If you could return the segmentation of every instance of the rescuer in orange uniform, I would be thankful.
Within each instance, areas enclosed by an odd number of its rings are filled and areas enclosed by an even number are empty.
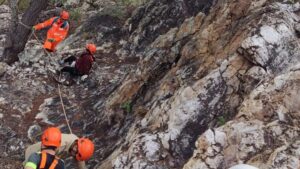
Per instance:
[[[61,41],[65,39],[68,33],[69,29],[69,24],[67,20],[69,19],[69,13],[66,11],[62,11],[59,17],[53,17],[47,20],[42,23],[36,24],[38,25],[33,26],[33,30],[38,30],[50,27],[47,33],[47,37],[44,43],[44,47],[47,51],[52,52],[54,52],[56,47]]]
[[[74,158],[77,162],[78,169],[86,169],[86,166],[85,161],[86,161],[90,158],[91,158],[94,152],[94,144],[90,139],[82,137],[80,138],[73,134],[63,134],[65,133],[61,134],[61,142],[60,147],[58,147],[55,154],[61,158],[66,158],[70,156],[74,157]],[[44,143],[38,142],[28,147],[25,152],[25,162],[27,162],[31,154],[41,151],[41,145]]]
[[[65,169],[65,165],[63,161],[64,160],[62,160],[56,156],[56,150],[61,146],[62,138],[61,130],[55,127],[52,127],[45,130],[42,136],[41,143],[39,146],[39,151],[31,152],[29,158],[28,156],[24,166],[25,169]]]

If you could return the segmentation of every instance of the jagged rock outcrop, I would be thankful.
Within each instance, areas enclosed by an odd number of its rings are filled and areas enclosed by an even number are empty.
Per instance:
[[[24,150],[31,143],[40,139],[40,131],[49,126],[60,126],[63,132],[67,133],[69,132],[65,122],[58,93],[58,86],[53,77],[55,74],[55,70],[60,70],[64,65],[59,65],[58,61],[66,57],[73,55],[78,55],[85,50],[86,39],[82,39],[74,46],[63,46],[67,49],[59,50],[55,53],[45,53],[40,42],[43,37],[38,34],[38,41],[34,35],[27,44],[23,52],[19,54],[19,61],[10,66],[1,63],[0,68],[0,131],[1,139],[0,143],[6,146],[0,146],[0,151],[4,152],[0,157],[1,159],[0,164],[5,167],[12,168],[20,168],[21,163],[24,159]],[[94,121],[103,118],[98,116],[94,107],[101,106],[106,98],[116,87],[128,71],[132,69],[133,65],[137,61],[133,60],[124,62],[116,57],[108,57],[110,53],[114,53],[115,51],[110,42],[103,42],[103,51],[97,40],[90,38],[90,42],[94,41],[99,47],[99,52],[95,55],[96,61],[93,66],[93,70],[88,78],[84,79],[80,77],[76,78],[71,78],[66,74],[62,74],[62,79],[70,80],[71,86],[60,85],[62,96],[70,123],[74,133],[80,136],[84,136],[91,137],[97,146],[99,142],[98,138],[93,136],[98,129],[94,127]],[[117,27],[120,21],[115,18],[107,16],[110,25],[105,24],[108,22],[101,22],[96,26],[104,28],[96,31],[104,31],[110,26]],[[92,159],[87,165],[88,168],[95,166],[101,153],[97,150],[94,160]],[[74,160],[71,158],[66,159],[66,168],[74,168]],[[13,161],[19,161],[15,164],[9,164]]]
[[[8,66],[6,63],[0,62],[0,77],[4,75],[4,74],[7,70]]]
[[[12,16],[10,8],[6,5],[1,5],[0,8],[0,23],[1,21],[0,30],[0,57],[2,57],[2,55],[4,48],[10,45],[11,45],[11,43],[7,35],[7,31],[8,32],[11,25],[11,22]]]
[[[184,169],[199,168],[227,168],[238,162],[249,163],[260,168],[266,169],[281,168],[300,168],[299,154],[295,152],[299,149],[298,145],[299,135],[297,115],[299,102],[298,96],[299,60],[299,41],[295,33],[294,28],[298,24],[299,19],[295,12],[299,10],[299,4],[289,5],[275,3],[262,8],[271,10],[261,16],[257,27],[252,28],[251,35],[242,42],[238,52],[254,64],[257,65],[265,70],[265,78],[258,80],[260,81],[257,85],[247,84],[247,86],[252,86],[252,90],[246,90],[249,94],[242,103],[236,118],[220,128],[207,130],[196,142],[197,149],[189,162],[185,165]],[[251,73],[253,77],[260,77],[255,74]],[[245,81],[249,79],[247,74]]]
[[[31,39],[27,44],[25,49],[19,56],[20,61],[10,66],[5,65],[2,77],[0,69],[0,129],[1,143],[8,146],[0,148],[4,153],[0,158],[22,161],[22,153],[25,147],[37,138],[35,132],[50,125],[61,126],[63,132],[68,132],[62,112],[56,84],[49,76],[49,72],[60,69],[57,61],[63,57],[80,54],[86,42],[95,42],[99,48],[92,74],[85,81],[75,77],[73,86],[61,86],[63,98],[72,128],[77,135],[91,137],[96,145],[96,150],[92,159],[88,161],[88,168],[109,169],[113,168],[154,169],[180,168],[189,169],[226,169],[238,163],[247,163],[262,169],[300,168],[299,144],[299,67],[299,16],[300,7],[299,3],[261,0],[252,1],[234,0],[204,1],[200,0],[188,1],[152,0],[139,7],[125,23],[122,19],[102,13],[93,5],[70,0],[68,6],[73,3],[77,8],[92,10],[84,13],[85,17],[81,26],[61,44],[55,56],[47,57],[38,41]],[[66,164],[68,168],[75,168],[72,159],[68,158]],[[101,1],[93,1],[99,5]]]
[[[200,137],[197,143],[197,148],[192,159],[185,166],[185,162],[191,156],[194,143],[199,135],[208,128],[217,126],[234,117],[236,113],[245,111],[243,106],[252,93],[259,89],[262,83],[271,83],[275,77],[290,71],[292,66],[298,64],[299,57],[298,39],[294,29],[299,19],[295,12],[299,9],[299,4],[291,5],[273,2],[261,1],[225,1],[218,1],[207,16],[201,13],[185,21],[180,27],[171,29],[168,33],[157,38],[145,51],[136,71],[127,77],[117,91],[111,95],[106,104],[107,113],[122,119],[118,107],[124,103],[131,101],[133,108],[132,113],[136,114],[135,122],[130,128],[123,146],[110,157],[108,162],[103,164],[98,168],[109,168],[109,162],[115,168],[180,168],[184,165],[184,168],[225,168],[240,162],[224,155],[224,149],[230,144],[226,141],[231,135],[240,133],[248,137],[234,142],[231,146],[238,146],[241,154],[239,161],[245,162],[264,151],[273,153],[277,151],[267,148],[266,133],[274,132],[264,130],[265,121],[256,120],[252,121],[248,119],[243,122],[235,124],[229,123],[228,128],[236,128],[230,133],[226,129],[220,131],[208,130],[206,135]],[[292,168],[297,167],[297,161],[298,155],[283,153],[283,156],[275,157],[271,160],[272,165],[267,167],[279,168],[285,165],[276,162],[279,158],[293,159]],[[264,117],[265,109],[275,110],[270,106],[264,107],[266,102],[259,99],[257,92],[255,99],[263,105],[260,110],[255,103],[245,109],[251,111],[256,110],[256,117],[260,116]],[[291,145],[286,140],[296,140],[299,134],[295,134],[289,137],[282,135],[284,139],[278,147]],[[272,142],[279,136],[269,134],[268,142]],[[265,97],[269,99],[276,99],[274,93]],[[287,91],[275,90],[285,96]],[[261,91],[269,91],[268,86]],[[292,128],[298,127],[289,123]],[[281,152],[289,152],[287,148]],[[228,153],[234,152],[229,148]],[[258,164],[264,164],[261,160]],[[290,132],[295,133],[297,129]],[[273,122],[270,118],[269,123]]]
[[[151,0],[144,5],[135,10],[131,18],[127,20],[126,26],[124,28],[128,30],[131,34],[129,41],[131,45],[131,47],[134,51],[143,49],[154,41],[158,36],[166,33],[171,28],[177,27],[182,24],[185,19],[196,15],[201,11],[207,14],[210,8],[213,4],[215,0],[176,0],[172,1],[166,0]]]
[[[1,22],[2,23],[0,28],[1,34],[5,33],[9,31],[9,29],[11,22],[11,9],[6,5],[1,5],[0,10],[1,18],[0,16]]]
[[[185,165],[184,169],[199,168],[227,168],[238,162],[246,162],[263,169],[295,168],[300,168],[299,153],[299,135],[298,124],[299,100],[298,96],[299,92],[299,71],[294,71],[282,74],[271,81],[263,84],[258,87],[250,93],[249,97],[245,99],[236,118],[225,125],[216,129],[211,129],[207,131],[200,137],[196,143],[197,149],[194,153],[193,158]]]

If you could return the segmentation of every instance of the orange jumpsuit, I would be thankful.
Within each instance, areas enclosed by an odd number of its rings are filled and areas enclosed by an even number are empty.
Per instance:
[[[51,51],[55,51],[55,49],[58,44],[59,43],[66,38],[67,35],[69,30],[69,25],[67,21],[61,22],[61,20],[57,17],[53,17],[49,19],[42,23],[40,23],[34,26],[35,29],[38,30],[48,27],[50,27],[47,33],[47,37],[44,43],[44,48],[49,50]],[[54,39],[54,42],[50,42],[49,39]]]

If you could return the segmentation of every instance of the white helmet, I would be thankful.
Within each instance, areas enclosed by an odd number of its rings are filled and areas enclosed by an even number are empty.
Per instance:
[[[259,169],[256,167],[244,164],[239,164],[234,166],[233,166],[228,169]]]

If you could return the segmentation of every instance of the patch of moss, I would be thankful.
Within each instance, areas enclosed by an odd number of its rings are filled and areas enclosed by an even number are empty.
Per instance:
[[[30,0],[19,0],[18,3],[18,7],[19,11],[23,12],[24,10],[28,8],[30,4]]]
[[[6,1],[7,0],[0,0],[0,5],[3,5]]]
[[[220,126],[224,125],[226,122],[226,118],[223,116],[219,116],[221,117],[218,117],[217,125]]]
[[[121,104],[120,108],[127,112],[128,113],[129,113],[133,110],[132,109],[131,101],[126,101],[128,102],[123,102],[125,103]]]

